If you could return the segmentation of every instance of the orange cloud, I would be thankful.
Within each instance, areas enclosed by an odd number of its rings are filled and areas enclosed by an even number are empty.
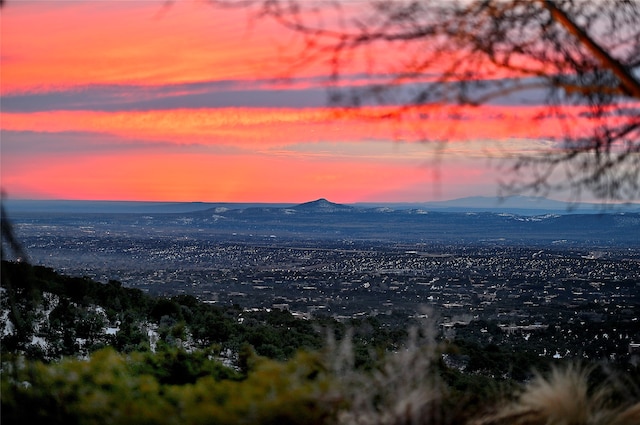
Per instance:
[[[292,161],[287,158],[247,154],[219,156],[193,153],[167,154],[138,151],[126,155],[112,154],[98,156],[76,155],[55,160],[44,157],[35,157],[27,164],[11,169],[5,182],[12,191],[32,197],[91,199],[199,201],[300,202],[319,197],[326,197],[341,202],[350,202],[375,199],[377,194],[394,192],[408,186],[428,187],[432,174],[417,164],[410,165],[405,162],[382,161],[364,162],[354,159],[335,162],[330,158],[302,158]]]
[[[157,84],[226,79],[253,79],[265,73],[265,64],[273,63],[277,46],[276,41],[284,30],[273,23],[256,21],[254,29],[244,9],[218,9],[203,2],[189,1],[173,2],[169,8],[163,0],[138,2],[36,2],[24,4],[16,2],[3,9],[1,46],[3,57],[2,94],[50,87],[113,83]]]
[[[278,146],[301,142],[374,140],[399,140],[412,141],[428,139],[435,140],[509,140],[526,138],[537,139],[562,137],[567,130],[577,135],[591,131],[601,122],[580,115],[586,108],[564,108],[565,113],[574,118],[561,120],[551,115],[540,119],[538,115],[545,109],[538,107],[486,106],[481,108],[451,109],[423,108],[402,121],[374,117],[392,109],[376,108],[365,109],[353,114],[339,114],[328,108],[291,109],[285,108],[243,108],[187,109],[123,112],[63,111],[28,113],[3,113],[1,126],[3,130],[49,132],[84,132],[107,133],[127,139],[158,141],[181,144],[230,145],[248,149],[256,149],[267,146]],[[623,121],[625,117],[612,116],[606,119],[612,121]]]
[[[15,2],[3,9],[1,47],[3,58],[2,94],[39,91],[55,88],[107,84],[131,84],[154,85],[231,79],[251,81],[260,78],[283,77],[305,51],[302,37],[270,19],[251,19],[251,8],[217,8],[203,1],[182,0],[168,4],[163,0],[134,2],[97,1],[51,2]],[[367,71],[370,64],[368,54],[356,54],[341,68],[341,73],[348,75]],[[328,69],[326,61],[311,62],[294,73],[296,77],[327,75]],[[387,64],[395,62],[387,47],[377,56],[383,71],[388,71]],[[348,80],[349,84],[365,84],[373,80]],[[289,87],[307,87],[304,81]],[[377,46],[369,55],[376,55]],[[441,62],[448,63],[445,56]]]

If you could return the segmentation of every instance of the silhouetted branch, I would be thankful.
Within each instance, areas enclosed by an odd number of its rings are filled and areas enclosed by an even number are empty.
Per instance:
[[[300,49],[292,49],[286,73],[292,75],[310,65],[323,64],[327,66],[331,105],[344,107],[345,113],[351,114],[365,106],[383,106],[379,118],[401,119],[407,114],[418,116],[425,105],[432,107],[478,106],[527,90],[536,90],[544,95],[547,115],[559,121],[565,130],[562,144],[535,156],[525,155],[515,158],[512,168],[518,181],[502,187],[508,191],[549,192],[568,189],[577,198],[585,191],[603,200],[632,200],[640,195],[637,167],[640,148],[640,69],[640,2],[605,0],[474,1],[382,0],[365,3],[296,1],[292,0],[256,0],[242,3],[262,19],[271,18],[300,36]],[[366,85],[348,86],[350,67],[357,56],[367,64],[363,77],[372,81]],[[580,116],[592,120],[593,128],[587,136],[574,126]],[[371,117],[371,108],[363,108],[364,115]],[[393,61],[388,61],[388,52],[394,52]],[[227,5],[235,2],[215,1]]]
[[[0,195],[1,197],[0,208],[1,238],[2,240],[1,257],[3,261],[5,258],[5,243],[19,261],[29,261],[26,253],[22,247],[13,230],[13,227],[8,217],[4,206],[4,202],[6,195],[3,190]]]

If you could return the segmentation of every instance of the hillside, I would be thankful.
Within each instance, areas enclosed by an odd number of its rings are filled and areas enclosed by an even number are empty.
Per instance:
[[[2,261],[2,423],[148,423],[161,424],[238,423],[343,424],[388,418],[395,423],[415,423],[460,424],[481,420],[492,425],[527,414],[531,424],[542,423],[559,412],[534,409],[524,396],[537,397],[541,387],[550,400],[574,390],[581,398],[567,397],[561,415],[571,414],[572,406],[591,405],[588,414],[624,425],[637,423],[638,395],[632,391],[640,383],[637,365],[612,362],[603,366],[574,367],[572,361],[542,361],[527,345],[527,338],[505,350],[495,343],[482,342],[485,336],[497,337],[503,333],[493,322],[470,323],[453,342],[446,339],[428,323],[405,323],[403,328],[389,328],[371,317],[342,323],[321,316],[311,321],[296,318],[286,311],[248,311],[235,307],[223,308],[204,303],[191,296],[152,297],[114,281],[103,284],[84,278],[68,278],[46,268]],[[603,373],[615,380],[617,371],[626,373],[626,380],[606,387],[609,397],[590,399],[588,388],[599,385]],[[502,398],[513,399],[520,382],[532,380],[515,404],[501,404]],[[550,374],[535,378],[532,367]]]
[[[121,352],[142,351],[153,351],[162,346],[179,348],[191,351],[217,345],[220,353],[232,352],[237,353],[243,344],[251,344],[258,354],[281,359],[289,357],[299,348],[318,348],[322,342],[321,336],[308,321],[297,320],[287,311],[260,312],[244,311],[236,307],[223,308],[198,301],[195,297],[187,295],[172,297],[152,297],[137,289],[123,287],[121,283],[113,280],[103,284],[84,278],[62,276],[48,268],[20,263],[2,262],[3,295],[2,300],[2,353],[23,353],[29,358],[48,361],[56,360],[63,356],[85,356],[108,345]]]

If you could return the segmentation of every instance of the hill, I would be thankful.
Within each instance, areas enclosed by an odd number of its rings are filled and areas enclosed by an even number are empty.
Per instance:
[[[319,198],[321,199],[300,204],[286,209],[291,210],[298,212],[307,213],[309,214],[345,212],[350,212],[354,211],[354,207],[346,205],[334,203],[327,200],[323,198]]]
[[[160,346],[181,348],[188,350],[203,349],[217,343],[219,353],[228,351],[237,353],[243,344],[251,344],[258,354],[283,359],[290,356],[301,347],[319,347],[323,339],[309,321],[297,320],[288,311],[260,312],[244,311],[236,307],[224,308],[201,302],[192,296],[158,297],[150,296],[138,289],[123,287],[121,283],[112,280],[105,284],[96,282],[91,279],[65,276],[45,267],[2,261],[2,334],[1,348],[3,354],[21,353],[33,359],[52,361],[68,355],[85,356],[96,350],[109,346],[123,352],[140,350],[153,351]],[[286,331],[280,326],[287,323]]]

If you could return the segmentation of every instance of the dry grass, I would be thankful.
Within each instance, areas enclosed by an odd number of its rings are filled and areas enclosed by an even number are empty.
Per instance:
[[[339,382],[338,398],[344,401],[344,408],[338,412],[336,424],[343,425],[449,425],[455,423],[475,425],[640,425],[640,390],[631,382],[627,382],[611,373],[575,363],[567,366],[554,368],[546,375],[539,374],[516,395],[505,394],[505,399],[516,400],[486,409],[492,411],[479,418],[472,412],[464,412],[465,406],[452,406],[448,404],[446,387],[438,377],[434,364],[438,357],[435,333],[432,323],[426,322],[423,327],[410,330],[408,339],[402,349],[386,355],[375,370],[367,372],[355,369],[353,345],[349,335],[339,342],[330,336],[326,345],[327,365]],[[601,382],[595,383],[596,376],[604,377]]]
[[[535,379],[525,386],[517,401],[499,410],[497,414],[473,422],[474,424],[493,425],[505,424],[520,425],[640,425],[640,402],[630,397],[624,401],[613,397],[613,390],[621,381],[614,382],[609,380],[590,388],[589,377],[592,369],[583,367],[575,363],[563,368],[554,368],[548,376],[537,375]]]
[[[327,345],[331,368],[340,381],[341,397],[345,402],[346,408],[340,411],[336,422],[341,425],[400,425],[441,424],[439,405],[444,393],[444,388],[433,372],[433,362],[435,358],[435,330],[428,324],[421,328],[410,329],[409,337],[402,349],[385,356],[378,368],[367,373],[353,368],[353,347],[349,336],[339,342],[330,337]]]

